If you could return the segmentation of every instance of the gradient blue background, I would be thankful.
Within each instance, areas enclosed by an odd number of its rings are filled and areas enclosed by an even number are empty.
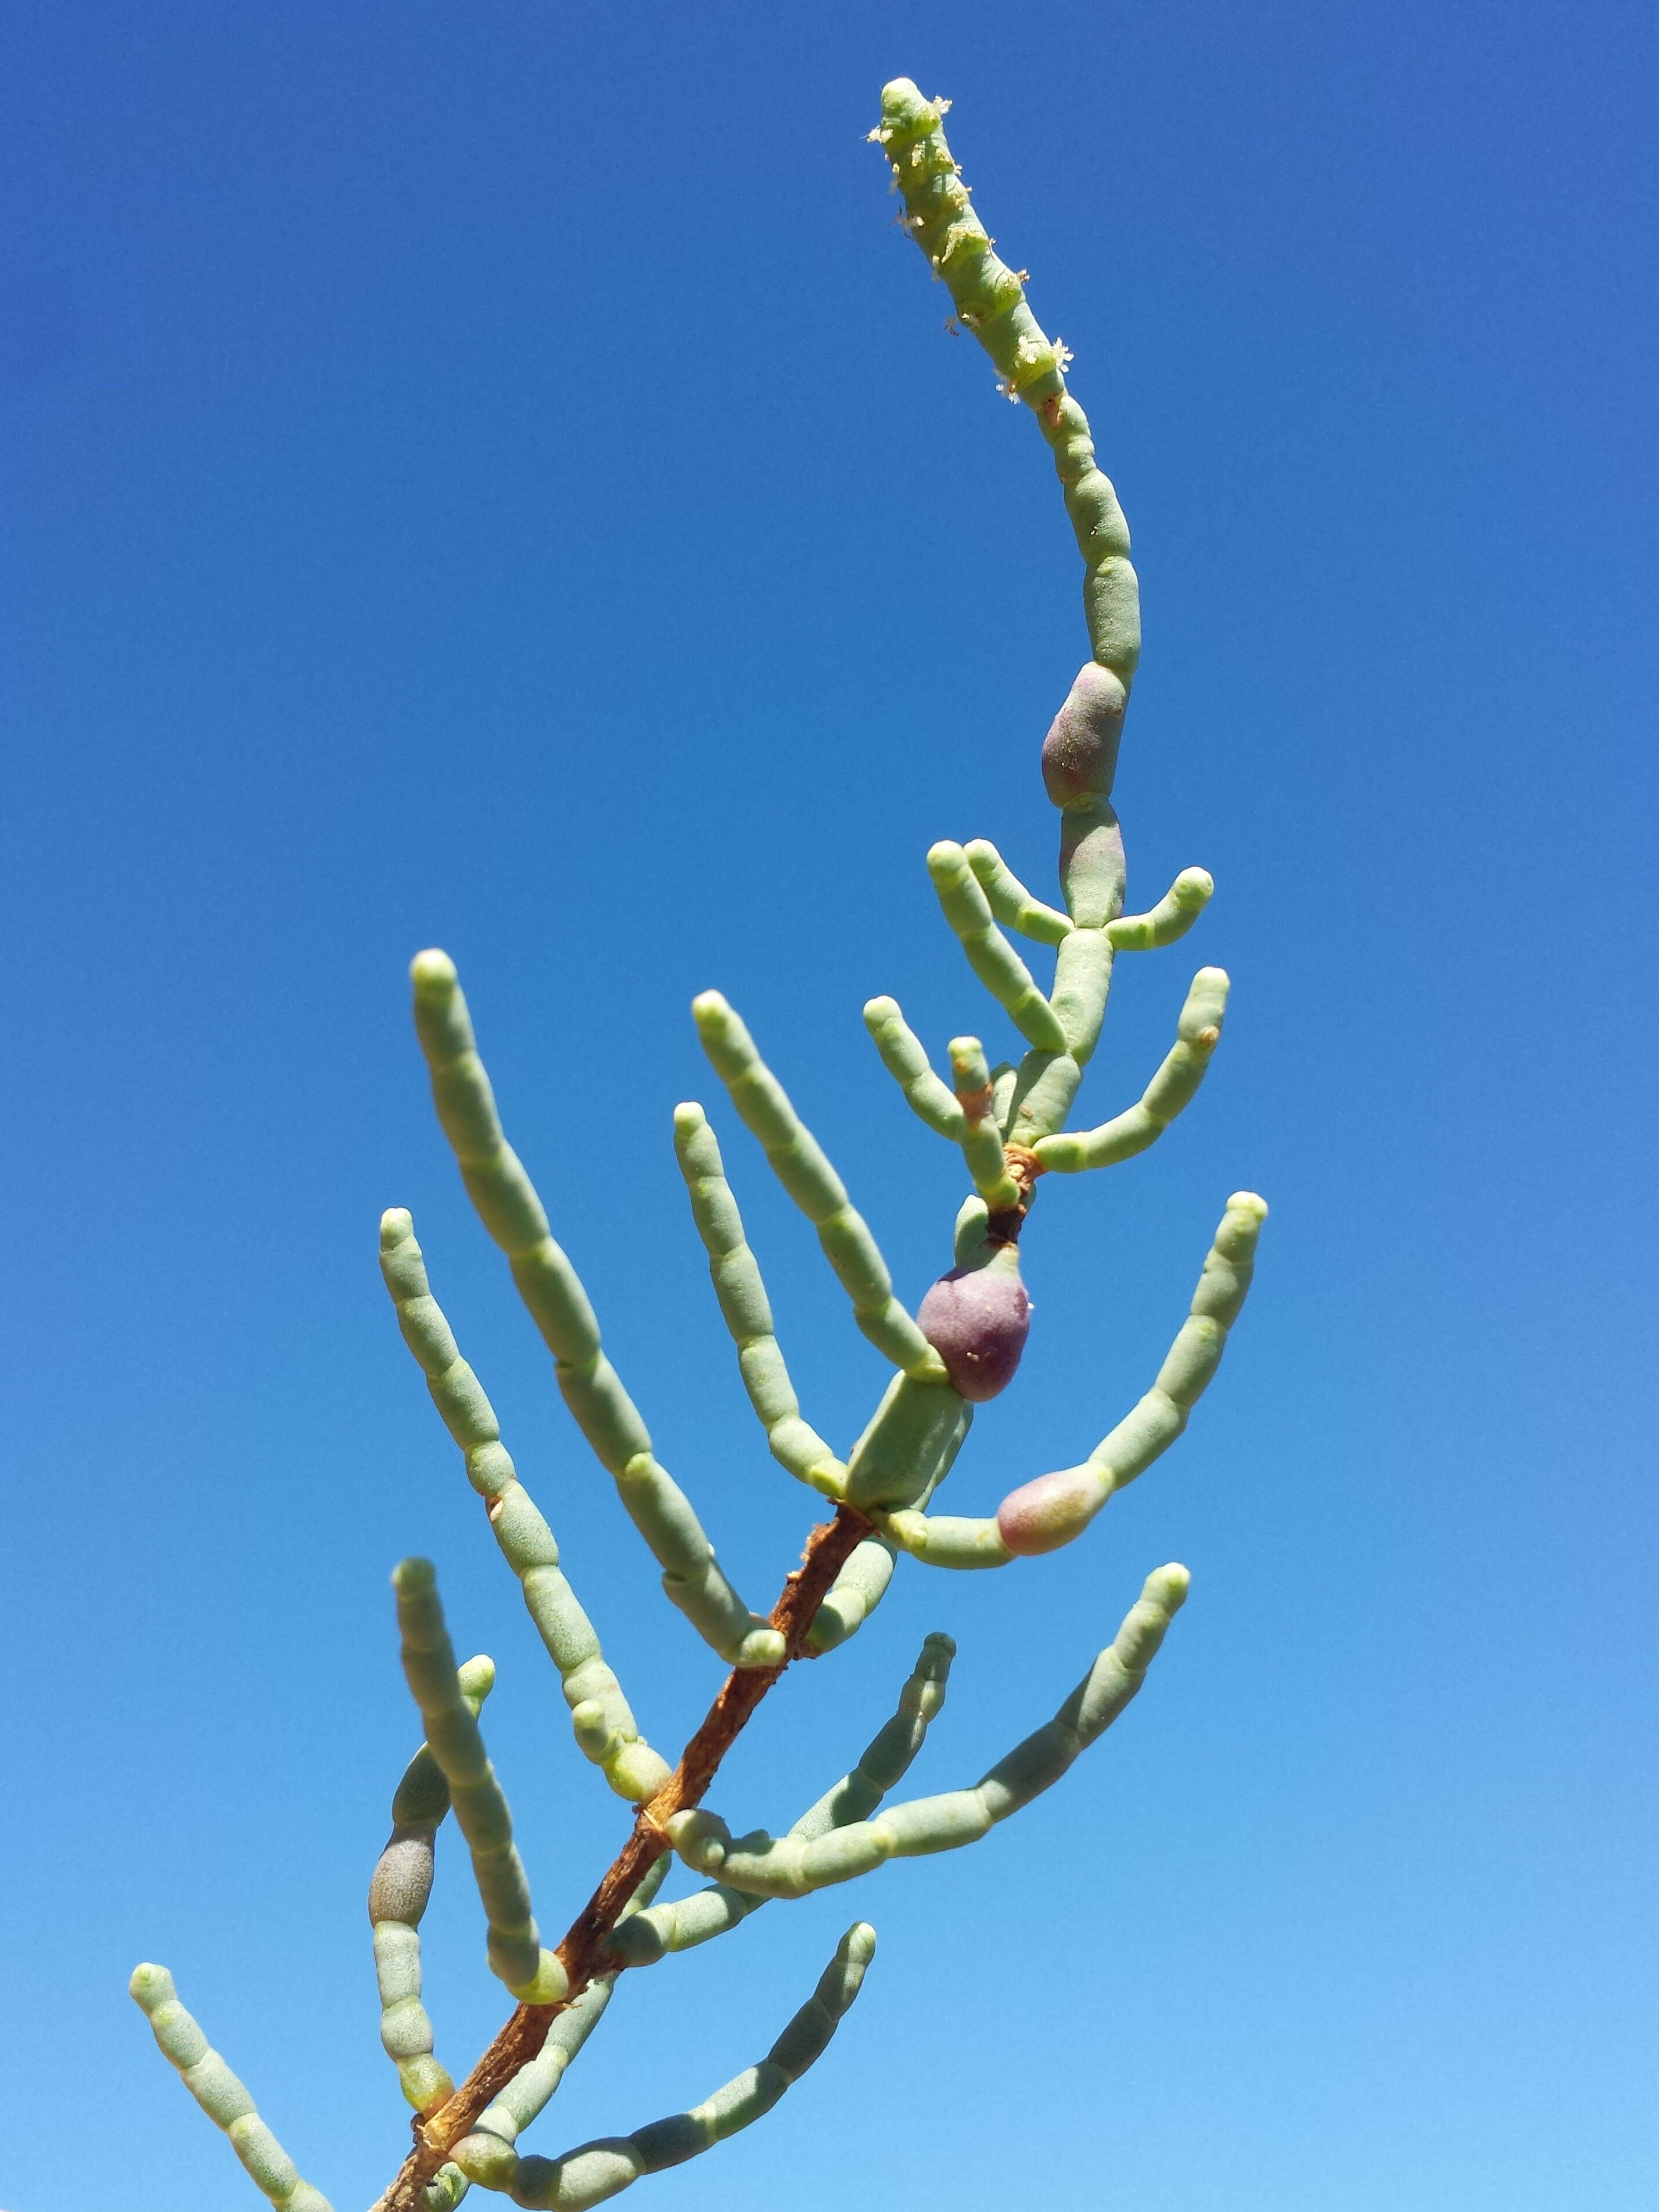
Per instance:
[[[1133,2206],[1137,2212],[1637,2212],[1659,2198],[1655,2121],[1652,10],[1644,6],[95,5],[12,19],[3,46],[7,766],[3,2202],[15,2212],[257,2202],[124,1995],[140,1957],[168,1961],[213,2038],[339,2212],[366,2203],[406,2138],[378,2045],[363,1889],[415,1730],[395,1662],[386,1574],[400,1554],[438,1558],[459,1642],[498,1657],[491,1728],[546,1920],[560,1925],[619,1835],[619,1814],[568,1738],[561,1700],[443,1434],[403,1352],[375,1267],[375,1220],[412,1206],[436,1281],[650,1735],[672,1749],[718,1666],[666,1606],[607,1482],[587,1457],[437,1136],[407,1028],[405,963],[425,943],[460,961],[510,1125],[665,1456],[752,1603],[768,1604],[806,1518],[756,1438],[691,1233],[668,1112],[709,1095],[686,1002],[717,981],[745,1010],[918,1297],[940,1264],[961,1177],[904,1112],[857,1018],[892,989],[936,1051],[955,1029],[1006,1041],[933,910],[921,855],[932,837],[985,834],[1051,884],[1035,755],[1083,649],[1076,555],[1032,428],[894,228],[879,155],[862,143],[886,76],[956,99],[952,140],[1041,317],[1076,348],[1076,382],[1137,532],[1148,647],[1117,794],[1133,900],[1210,866],[1218,892],[1179,950],[1126,963],[1088,1097],[1092,1119],[1137,1094],[1167,1043],[1186,975],[1218,959],[1235,979],[1225,1046],[1199,1103],[1152,1155],[1044,1196],[1028,1261],[1039,1318],[1020,1388],[985,1414],[952,1486],[957,1511],[1081,1454],[1146,1384],[1189,1291],[1222,1200],[1241,1184],[1273,1203],[1258,1289],[1189,1437],[1071,1552],[980,1580],[907,1571],[870,1631],[831,1665],[802,1671],[731,1760],[717,1801],[738,1823],[786,1821],[849,1761],[888,1707],[921,1633],[959,1637],[923,1789],[967,1780],[1053,1707],[1145,1571],[1188,1563],[1195,1589],[1145,1698],[1067,1785],[973,1851],[773,1911],[733,1940],[628,1984],[538,2146],[629,2127],[696,2098],[761,2053],[856,1912],[880,1925],[867,1995],[821,2067],[762,2128],[651,2185],[662,2211]],[[720,1100],[729,1158],[808,1411],[850,1438],[882,1379],[797,1218]],[[440,2051],[464,2063],[502,2011],[453,1839],[428,1928]]]

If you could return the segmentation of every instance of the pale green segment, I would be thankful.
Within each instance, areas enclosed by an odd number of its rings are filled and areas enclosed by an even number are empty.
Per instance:
[[[953,1228],[953,1263],[959,1267],[966,1264],[985,1241],[988,1229],[988,1210],[983,1200],[976,1194],[971,1194],[961,1205]]]
[[[1052,1004],[1068,1043],[1064,1052],[1027,1051],[1016,1074],[1011,1102],[1005,1106],[999,1098],[999,1114],[1007,1139],[1029,1146],[1064,1127],[1101,1032],[1111,985],[1114,952],[1105,927],[1074,928],[1058,949]],[[1120,847],[1115,847],[1114,889],[1101,893],[1099,902],[1110,908],[1121,896]]]
[[[555,2160],[532,2156],[507,2164],[496,2151],[486,2154],[477,2177],[525,2208],[557,2208],[557,2212],[583,2212],[642,2178],[680,2164],[726,2139],[763,2116],[822,2053],[857,1994],[875,1946],[875,1930],[860,1922],[846,1932],[809,2002],[793,2017],[763,2061],[735,2077],[693,2109],[653,2123],[629,2136],[580,2145]],[[456,2158],[464,2171],[477,2136],[457,2147]]]
[[[692,1010],[704,1048],[743,1121],[759,1141],[783,1187],[814,1226],[826,1256],[852,1303],[855,1319],[863,1334],[904,1373],[918,1378],[942,1376],[943,1364],[893,1291],[890,1274],[868,1226],[851,1204],[845,1186],[759,1054],[742,1021],[719,993],[705,992],[694,1000]]]
[[[553,2019],[540,2052],[516,2074],[479,2118],[468,2142],[468,2163],[482,2169],[500,2162],[499,2145],[510,2150],[520,2133],[540,2115],[602,2015],[615,1988],[614,1973],[597,1978]],[[662,1852],[624,1910],[619,1924],[625,1928],[654,1899],[673,1863],[672,1852]]]
[[[625,1694],[602,1656],[599,1638],[560,1567],[558,1548],[550,1528],[520,1482],[486,1394],[460,1352],[448,1323],[430,1291],[424,1261],[407,1211],[394,1208],[381,1217],[381,1267],[406,1342],[425,1376],[430,1393],[449,1433],[461,1451],[470,1482],[485,1502],[497,1541],[518,1579],[527,1606],[560,1677],[579,1747],[600,1768],[613,1790],[630,1802],[644,1802],[668,1779],[670,1766],[642,1739]]]
[[[1014,1097],[1018,1078],[1018,1068],[1010,1062],[1003,1061],[991,1070],[994,1118],[1000,1128],[1006,1128],[1011,1118]]]
[[[491,2162],[501,2164],[499,2150],[477,2138],[492,2138],[496,2145],[510,2149],[521,2131],[537,2118],[557,2091],[566,2071],[607,2008],[614,1990],[616,1976],[608,1974],[590,1983],[579,1997],[554,2017],[541,2051],[513,2080],[479,2118],[469,2137],[456,2146],[469,2177],[489,2186],[488,2170]]]
[[[1013,1078],[1011,1099],[997,1095],[997,1115],[1006,1138],[1027,1146],[1064,1127],[1101,1031],[1110,989],[1114,952],[1106,926],[1121,908],[1125,878],[1122,846],[1115,816],[1106,801],[1089,801],[1064,811],[1062,817],[1061,879],[1075,923],[1058,944],[1050,1006],[1061,1034],[1062,1048],[1028,1050]]]
[[[828,1445],[801,1415],[799,1402],[774,1331],[773,1316],[758,1262],[746,1241],[740,1212],[725,1176],[717,1139],[700,1105],[686,1102],[674,1109],[675,1153],[690,1196],[694,1220],[710,1258],[710,1272],[726,1328],[738,1350],[740,1374],[775,1459],[796,1479],[830,1498],[839,1498],[846,1470]]]
[[[960,1570],[986,1569],[1007,1565],[1015,1556],[1002,1540],[995,1519],[928,1515],[912,1510],[886,1516],[881,1524],[885,1534],[908,1555],[931,1565]]]
[[[963,848],[968,865],[985,893],[991,914],[1002,923],[1034,941],[1058,946],[1076,927],[1070,916],[1040,902],[1008,867],[996,846],[986,839],[974,839]]]
[[[866,1747],[855,1767],[796,1820],[789,1833],[810,1843],[833,1830],[870,1816],[887,1792],[897,1785],[921,1750],[930,1725],[945,1703],[951,1665],[957,1651],[954,1639],[940,1631],[927,1636],[912,1674],[901,1689],[894,1714]]]
[[[1029,1043],[1040,1050],[1064,1050],[1067,1042],[1057,1016],[1022,959],[996,923],[987,896],[961,845],[943,840],[931,847],[926,858],[930,875],[943,915],[961,944],[973,969]]]
[[[1185,935],[1205,909],[1214,892],[1213,878],[1203,868],[1192,867],[1182,871],[1158,904],[1144,915],[1119,916],[1107,925],[1107,933],[1115,950],[1142,951],[1165,947]]]
[[[422,2190],[419,2199],[423,2212],[453,2212],[467,2193],[470,2185],[457,2166],[451,2161],[443,2164]]]
[[[179,2001],[170,1973],[162,1966],[145,1962],[135,1970],[129,1983],[130,1993],[148,2018],[161,2051],[175,2068],[197,2102],[228,2137],[241,2162],[259,2189],[280,2212],[332,2212],[326,2197],[300,2177],[294,2164],[258,2114],[253,2098],[217,2052],[212,2050],[198,2024]]]
[[[1113,973],[1113,948],[1107,931],[1098,929],[1077,929],[1065,941],[1058,951],[1052,1004],[1067,1040],[1068,1050],[1079,1070],[1087,1066],[1098,1042]]]
[[[1044,1169],[1067,1174],[1114,1164],[1150,1147],[1196,1095],[1221,1036],[1229,983],[1225,970],[1205,967],[1194,977],[1179,1019],[1177,1041],[1137,1105],[1091,1131],[1052,1134],[1038,1138],[1032,1147]]]
[[[932,1068],[924,1047],[905,1021],[897,1002],[887,995],[871,999],[863,1008],[863,1019],[887,1071],[894,1079],[912,1110],[930,1127],[951,1142],[961,1142],[963,1126],[962,1109],[951,1090]]]
[[[895,1713],[866,1747],[857,1765],[793,1824],[790,1836],[813,1842],[835,1827],[866,1819],[905,1775],[923,1746],[929,1725],[942,1706],[955,1645],[951,1638],[937,1632],[929,1636],[899,1698]],[[727,1932],[761,1907],[766,1899],[715,1883],[682,1900],[655,1907],[621,1922],[607,1948],[627,1966],[646,1966]]]
[[[428,1745],[423,1743],[407,1766],[393,1796],[393,1832],[376,1864],[369,1886],[369,1909],[380,1999],[381,2045],[397,2068],[402,2093],[414,2110],[424,2111],[445,2100],[454,2090],[453,2078],[434,2055],[434,2030],[422,2002],[422,1967],[418,1926],[430,1898],[434,1876],[436,1832],[450,1809],[450,1790]],[[461,1665],[457,1676],[463,1698],[475,1717],[495,1681],[494,1662],[481,1654]]]
[[[474,1711],[462,1692],[430,1562],[413,1558],[402,1562],[393,1575],[406,1678],[425,1724],[427,1742],[448,1787],[456,1820],[469,1849],[474,1877],[488,1926],[486,1953],[491,1968],[520,2002],[555,2003],[562,2000],[567,1985],[564,1972],[553,1953],[542,1948],[532,1908],[528,1878],[513,1840],[509,1808],[486,1753]]]
[[[1230,1328],[1241,1309],[1253,1278],[1254,1252],[1268,1208],[1257,1194],[1240,1193],[1231,1196],[1206,1258],[1188,1312],[1151,1389],[1081,1465],[1048,1479],[1066,1487],[1065,1522],[1049,1548],[1058,1548],[1081,1534],[1114,1492],[1138,1477],[1180,1436],[1194,1407],[1219,1366]],[[882,1516],[882,1532],[906,1554],[927,1565],[964,1571],[1005,1565],[1016,1556],[1003,1540],[997,1518],[956,1518],[908,1510]]]
[[[906,1802],[808,1839],[795,1835],[775,1840],[761,1832],[734,1839],[719,1816],[699,1809],[675,1815],[668,1824],[669,1840],[686,1863],[741,1892],[790,1899],[861,1875],[894,1857],[925,1855],[967,1845],[1057,1782],[1079,1754],[1105,1730],[1137,1693],[1171,1619],[1186,1598],[1188,1579],[1185,1568],[1172,1565],[1154,1571],[1114,1638],[1049,1723],[1019,1744],[974,1787]]]
[[[1067,910],[1080,930],[1103,934],[1110,922],[1121,914],[1126,885],[1126,866],[1120,824],[1108,799],[1089,795],[1062,807],[1059,871],[1061,887]]]
[[[1121,1489],[1147,1468],[1184,1430],[1192,1410],[1218,1369],[1229,1331],[1242,1308],[1253,1279],[1255,1251],[1268,1206],[1257,1194],[1246,1192],[1231,1195],[1208,1253],[1185,1321],[1174,1340],[1152,1388],[1129,1414],[1091,1452],[1087,1464],[1101,1474],[1111,1490]]]
[[[948,1472],[971,1425],[973,1409],[945,1382],[920,1382],[895,1376],[848,1459],[846,1500],[862,1511],[890,1511],[913,1507],[935,1489]]]
[[[608,1950],[631,1969],[654,1964],[668,1954],[689,1949],[730,1931],[766,1902],[715,1883],[670,1905],[656,1907],[636,1921],[620,1923],[607,1943]]]
[[[948,102],[926,100],[912,81],[900,78],[882,88],[881,124],[871,135],[886,152],[904,202],[909,231],[950,292],[959,320],[982,343],[1000,374],[1005,392],[1031,407],[1052,449],[1084,566],[1084,607],[1095,660],[1130,681],[1139,655],[1140,635],[1138,584],[1128,556],[1129,533],[1112,486],[1097,465],[1086,416],[1066,392],[1064,370],[1070,352],[1058,339],[1049,340],[1027,303],[1022,280],[995,252],[940,127]]]
[[[807,1639],[811,1651],[820,1656],[845,1642],[857,1631],[885,1594],[894,1571],[894,1547],[881,1537],[869,1537],[855,1547],[816,1612]]]
[[[550,1233],[546,1214],[521,1164],[506,1142],[453,963],[436,949],[418,954],[412,967],[416,1028],[430,1068],[436,1109],[480,1219],[507,1256],[521,1296],[552,1356],[561,1393],[588,1442],[617,1483],[621,1500],[662,1568],[664,1591],[728,1664],[762,1668],[782,1662],[783,1637],[744,1605],[716,1560],[714,1551],[684,1494],[654,1456],[649,1430],[601,1349],[597,1322],[576,1272]]]
[[[955,1089],[965,1118],[961,1146],[974,1189],[990,1211],[1007,1211],[1019,1206],[1022,1194],[1009,1175],[1004,1156],[1002,1133],[996,1116],[991,1073],[979,1038],[961,1037],[952,1040],[949,1049]]]

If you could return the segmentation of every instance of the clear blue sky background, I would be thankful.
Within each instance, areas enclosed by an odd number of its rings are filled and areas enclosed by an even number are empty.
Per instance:
[[[1273,1210],[1257,1290],[1189,1437],[1070,1552],[999,1577],[910,1569],[871,1628],[833,1662],[792,1678],[733,1760],[717,1800],[739,1825],[784,1822],[842,1770],[887,1709],[924,1630],[962,1645],[950,1703],[917,1774],[923,1789],[971,1780],[1077,1678],[1154,1564],[1183,1559],[1195,1577],[1148,1694],[1066,1784],[976,1850],[774,1911],[727,1942],[628,1984],[536,2141],[552,2152],[704,2095],[765,2047],[857,1912],[882,1948],[833,2052],[764,2127],[648,2187],[662,2211],[1644,2212],[1659,2200],[1653,1911],[1654,32],[1638,5],[59,5],[4,32],[6,1626],[3,2194],[12,2212],[257,2202],[125,1995],[142,1956],[174,1967],[186,1998],[339,2212],[366,2203],[406,2139],[380,2050],[362,1892],[415,1729],[397,1668],[386,1574],[400,1554],[439,1559],[459,1641],[498,1658],[490,1709],[545,1919],[562,1925],[618,1841],[619,1816],[570,1744],[552,1678],[405,1352],[375,1267],[381,1207],[413,1207],[440,1292],[650,1733],[671,1749],[694,1723],[719,1667],[658,1595],[439,1139],[406,1022],[405,963],[429,943],[459,960],[519,1146],[546,1194],[667,1458],[753,1603],[770,1603],[808,1504],[759,1449],[707,1287],[668,1142],[676,1099],[709,1095],[686,1004],[717,982],[745,1012],[844,1169],[912,1300],[942,1263],[961,1177],[881,1074],[858,1019],[891,989],[936,1050],[967,1025],[1008,1047],[932,908],[922,856],[936,836],[990,835],[1044,889],[1054,822],[1036,747],[1084,649],[1075,552],[1034,425],[997,398],[901,234],[878,155],[863,143],[881,82],[906,71],[955,97],[950,125],[979,207],[1072,346],[1075,382],[1137,532],[1148,647],[1119,781],[1133,901],[1154,900],[1180,866],[1220,887],[1181,947],[1125,966],[1089,1091],[1092,1120],[1134,1097],[1165,1048],[1187,975],[1219,960],[1235,979],[1233,1012],[1208,1087],[1154,1154],[1107,1176],[1047,1190],[1028,1240],[1039,1311],[1020,1386],[986,1413],[952,1482],[955,1510],[988,1510],[1007,1486],[1081,1455],[1146,1384],[1183,1309],[1222,1200],[1261,1188]],[[817,1252],[718,1102],[752,1231],[809,1412],[845,1442],[882,1381]],[[428,1985],[458,2065],[501,2012],[454,1838],[442,1855]]]

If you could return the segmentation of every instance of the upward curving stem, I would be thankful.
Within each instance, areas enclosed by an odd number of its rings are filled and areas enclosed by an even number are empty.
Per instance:
[[[1020,1067],[1008,1138],[1025,1146],[1063,1129],[1100,1031],[1110,987],[1114,948],[1107,932],[1123,909],[1124,872],[1121,836],[1109,799],[1125,709],[1141,649],[1138,590],[1126,523],[1112,483],[1098,466],[1087,415],[1065,386],[1069,349],[1043,331],[1027,301],[1022,275],[999,258],[942,128],[948,101],[926,100],[913,82],[901,77],[883,87],[881,122],[870,137],[882,147],[906,208],[906,228],[949,291],[961,324],[978,338],[998,370],[1006,396],[1029,407],[1051,450],[1084,566],[1083,605],[1093,659],[1079,675],[1042,749],[1045,787],[1062,814],[1059,872],[1066,913],[1042,907],[1003,867],[994,848],[978,841],[967,853],[992,913],[1058,945],[1054,987],[1046,1004],[1054,1033],[1035,1034],[1026,1000],[1016,1018],[1031,1046]]]
[[[702,1044],[741,1117],[759,1141],[772,1168],[790,1198],[813,1224],[826,1256],[852,1304],[854,1318],[862,1334],[905,1375],[920,1381],[939,1381],[944,1373],[938,1357],[893,1291],[890,1272],[866,1223],[851,1204],[845,1185],[759,1051],[741,1019],[720,993],[707,990],[693,1000],[692,1011]]]
[[[1113,488],[1096,465],[1087,416],[1068,392],[1063,371],[1071,355],[1062,341],[1046,336],[1027,302],[1022,277],[997,255],[945,138],[942,119],[949,102],[926,100],[912,81],[900,77],[882,88],[881,122],[870,137],[882,146],[906,210],[906,228],[950,293],[960,322],[977,337],[1001,374],[1003,392],[1032,409],[1052,451],[1085,568],[1084,603],[1094,659],[1129,684],[1138,658],[1140,637],[1138,581],[1128,557],[1129,535]]]

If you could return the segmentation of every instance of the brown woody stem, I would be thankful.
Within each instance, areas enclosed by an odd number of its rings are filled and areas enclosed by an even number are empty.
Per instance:
[[[569,1979],[569,1995],[560,2006],[519,2005],[465,2081],[441,2106],[414,2121],[415,2147],[373,2212],[419,2212],[421,2191],[494,2098],[540,2051],[554,2018],[601,1974],[620,1970],[605,1951],[606,1941],[629,1900],[667,1844],[663,1827],[672,1814],[698,1804],[731,1744],[791,1661],[808,1654],[805,1639],[819,1606],[856,1545],[870,1532],[869,1521],[844,1504],[832,1520],[814,1527],[798,1566],[788,1577],[769,1620],[785,1638],[785,1659],[774,1668],[733,1670],[666,1784],[637,1814],[628,1840],[558,1948]]]
[[[1016,1207],[988,1214],[985,1234],[993,1243],[1016,1244],[1028,1209],[1036,1180],[1046,1170],[1034,1150],[1016,1142],[1009,1142],[1003,1147],[1007,1171],[1020,1191],[1020,1204]]]

